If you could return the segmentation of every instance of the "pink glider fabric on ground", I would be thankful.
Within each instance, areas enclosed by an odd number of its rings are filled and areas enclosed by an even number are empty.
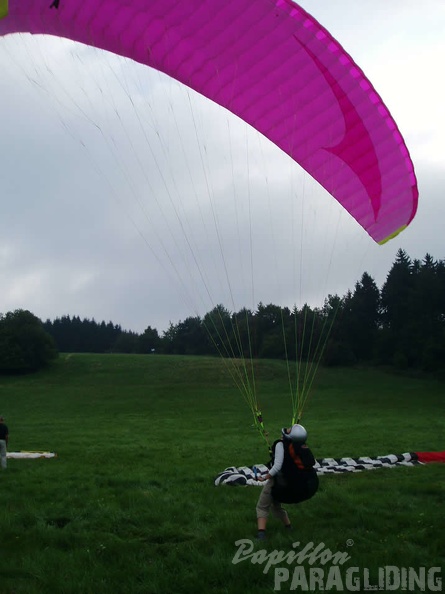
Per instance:
[[[328,31],[297,4],[288,0],[10,0],[6,15],[0,19],[0,35],[17,32],[26,32],[64,37],[125,56],[164,72],[229,110],[257,129],[296,161],[340,202],[376,242],[383,243],[403,230],[416,214],[418,193],[414,169],[406,146],[396,124],[379,96],[361,70]]]

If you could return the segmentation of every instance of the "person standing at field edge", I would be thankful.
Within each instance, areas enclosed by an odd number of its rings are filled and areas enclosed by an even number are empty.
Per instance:
[[[9,433],[8,428],[4,422],[4,418],[0,415],[0,451],[1,467],[3,470],[7,468],[7,449]]]
[[[283,428],[281,438],[273,443],[272,452],[271,468],[265,477],[257,480],[268,481],[263,488],[256,507],[258,533],[257,538],[263,540],[266,536],[266,525],[270,510],[284,525],[288,530],[292,527],[286,510],[282,507],[281,503],[298,503],[311,498],[318,491],[318,476],[314,466],[316,461],[310,449],[306,444],[307,433],[304,427],[295,423],[291,428]]]

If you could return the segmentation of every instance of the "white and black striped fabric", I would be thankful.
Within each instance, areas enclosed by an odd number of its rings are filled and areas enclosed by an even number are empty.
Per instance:
[[[385,456],[350,458],[352,457],[338,458],[328,458],[318,459],[314,467],[319,475],[321,475],[350,472],[360,472],[366,470],[371,470],[381,468],[394,468],[400,466],[412,466],[424,463],[419,461],[418,454],[414,453],[394,454],[390,454]],[[240,485],[263,486],[264,483],[256,479],[266,476],[268,472],[267,466],[263,464],[259,464],[251,467],[244,466],[240,467],[229,467],[217,475],[215,482],[216,486],[225,484],[235,486]]]

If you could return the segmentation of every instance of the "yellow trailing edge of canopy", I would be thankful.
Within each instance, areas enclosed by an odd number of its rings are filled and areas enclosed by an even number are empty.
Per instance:
[[[386,238],[378,242],[379,245],[382,245],[389,241],[395,237],[399,234],[405,229],[407,228],[407,225],[403,225],[403,226],[398,229],[398,230],[394,232]]]
[[[0,0],[0,18],[7,16],[8,12],[8,0]]]

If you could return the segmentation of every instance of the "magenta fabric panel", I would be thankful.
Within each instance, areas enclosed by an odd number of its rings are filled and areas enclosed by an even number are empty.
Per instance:
[[[379,96],[361,70],[339,44],[314,18],[290,0],[60,0],[51,7],[51,0],[9,0],[9,15],[0,20],[0,34],[19,32],[43,33],[64,37],[123,55],[162,71],[226,108],[253,126],[293,158],[337,199],[377,242],[384,241],[410,223],[416,212],[418,193],[413,164],[398,128]]]

